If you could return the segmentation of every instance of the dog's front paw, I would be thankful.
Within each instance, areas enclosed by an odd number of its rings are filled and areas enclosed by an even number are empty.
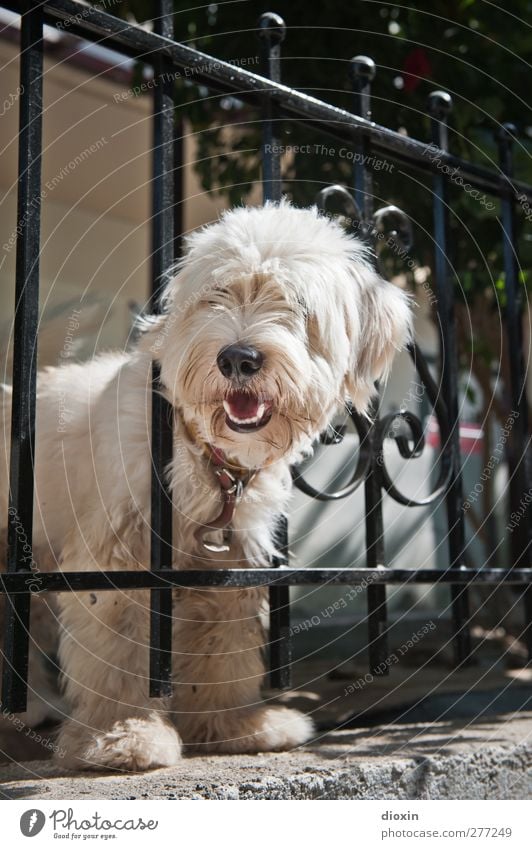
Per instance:
[[[296,710],[276,706],[270,707],[265,705],[257,708],[247,708],[222,711],[215,715],[197,715],[190,725],[182,730],[183,741],[201,752],[240,753],[251,753],[283,750],[293,748],[303,744],[311,738],[314,728],[312,719]]]
[[[145,716],[137,716],[115,721],[108,729],[94,730],[70,719],[62,728],[57,741],[56,761],[69,769],[78,770],[96,770],[107,769],[137,772],[177,765],[181,756],[181,746],[179,736],[173,727],[156,713]]]
[[[250,739],[242,738],[243,751],[277,751],[297,747],[307,742],[314,732],[314,726],[310,717],[296,710],[283,707],[265,707],[252,712],[249,721],[251,725]]]

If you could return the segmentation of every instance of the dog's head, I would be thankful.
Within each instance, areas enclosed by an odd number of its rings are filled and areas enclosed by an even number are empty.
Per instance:
[[[404,346],[409,334],[410,312],[407,296],[375,273],[362,242],[347,235],[340,226],[312,209],[296,209],[285,202],[258,208],[241,208],[226,213],[219,222],[189,236],[185,255],[165,293],[164,312],[147,335],[145,345],[160,363],[162,380],[189,426],[204,440],[245,465],[255,467],[283,456],[292,461],[309,446],[349,397],[357,409],[364,413],[374,391],[374,381],[388,371],[396,351]]]

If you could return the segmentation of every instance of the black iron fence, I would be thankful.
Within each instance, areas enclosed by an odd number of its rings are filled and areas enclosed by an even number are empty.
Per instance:
[[[38,592],[152,589],[150,691],[153,696],[169,693],[171,674],[172,587],[180,586],[267,586],[270,594],[270,673],[272,686],[285,687],[290,683],[290,585],[362,584],[367,594],[369,663],[374,674],[386,674],[387,634],[386,585],[446,583],[451,589],[456,664],[466,663],[471,653],[469,595],[471,583],[518,585],[524,601],[524,634],[532,654],[532,562],[530,504],[524,497],[532,485],[526,459],[530,441],[526,394],[521,301],[516,238],[517,203],[532,204],[532,187],[512,178],[512,126],[503,127],[499,134],[500,168],[492,170],[457,158],[448,152],[446,118],[451,99],[443,92],[434,92],[429,101],[435,156],[426,157],[427,144],[373,123],[370,116],[370,88],[375,69],[372,60],[360,56],[352,61],[354,112],[345,111],[280,84],[280,51],[285,32],[284,22],[274,14],[263,14],[259,26],[263,60],[262,77],[173,41],[172,0],[159,0],[154,5],[155,31],[149,32],[75,0],[3,1],[4,7],[21,14],[18,221],[7,571],[0,576],[0,591],[7,596],[1,704],[12,712],[26,708],[30,607],[35,574],[26,565],[32,539],[37,330],[38,324],[42,139],[43,25],[68,26],[68,31],[151,65],[158,84],[153,86],[152,275],[152,309],[157,312],[161,279],[180,249],[183,210],[182,159],[182,130],[175,118],[173,72],[189,69],[199,84],[262,108],[264,199],[280,199],[282,180],[278,122],[290,120],[343,142],[353,154],[353,193],[336,185],[321,191],[318,201],[325,211],[331,200],[340,201],[369,240],[386,231],[406,247],[411,236],[408,218],[395,206],[374,211],[371,169],[364,165],[372,155],[385,155],[413,170],[432,175],[437,310],[441,333],[441,382],[437,387],[419,350],[414,344],[409,351],[437,418],[441,439],[440,471],[433,493],[420,503],[401,493],[385,468],[384,439],[393,437],[403,458],[418,457],[425,447],[422,423],[410,412],[401,410],[381,418],[376,404],[371,424],[350,412],[361,442],[350,484],[335,492],[317,491],[294,469],[294,484],[311,497],[323,500],[344,498],[360,486],[365,502],[367,563],[365,569],[289,568],[286,525],[280,527],[282,557],[271,570],[172,570],[171,505],[161,474],[171,455],[171,413],[158,393],[153,392],[152,437],[151,570],[69,572],[39,573]],[[449,175],[455,168],[470,185],[502,201],[500,225],[504,243],[505,329],[510,341],[512,410],[517,413],[510,437],[509,513],[525,503],[526,512],[512,536],[511,563],[497,568],[467,567],[461,475],[458,406],[458,360],[449,251]],[[406,506],[446,499],[448,563],[446,570],[388,568],[385,561],[382,499],[386,495]],[[341,441],[341,431],[324,435],[325,444]]]

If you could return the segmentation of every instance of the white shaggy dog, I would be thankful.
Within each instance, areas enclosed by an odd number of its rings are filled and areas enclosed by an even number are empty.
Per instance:
[[[409,338],[410,311],[407,296],[375,274],[363,245],[314,209],[295,209],[285,202],[227,212],[219,222],[193,234],[164,296],[164,314],[150,321],[137,349],[130,353],[101,355],[89,363],[49,369],[38,376],[34,557],[55,558],[65,570],[146,569],[149,563],[150,517],[150,410],[152,361],[159,361],[164,392],[175,410],[174,457],[168,476],[174,504],[174,568],[267,567],[274,550],[272,531],[290,496],[290,465],[299,460],[349,397],[361,412],[367,408],[376,380],[387,371],[395,353]],[[60,657],[71,716],[62,726],[58,744],[71,768],[149,769],[178,763],[183,742],[206,752],[251,752],[281,749],[304,743],[312,733],[312,722],[299,712],[261,702],[263,635],[259,620],[263,590],[205,589],[175,590],[173,670],[175,695],[167,701],[148,698],[149,592],[64,593],[60,597]],[[245,489],[237,504],[226,492],[234,482]],[[223,544],[223,529],[230,521],[232,532],[230,548]]]

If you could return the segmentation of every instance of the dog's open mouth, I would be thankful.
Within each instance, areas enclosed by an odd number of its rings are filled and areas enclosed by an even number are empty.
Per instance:
[[[258,430],[266,425],[272,416],[273,402],[265,399],[260,399],[256,396],[248,393],[236,391],[229,394],[223,402],[223,406],[226,414],[226,423],[228,427],[237,432],[250,432]]]

